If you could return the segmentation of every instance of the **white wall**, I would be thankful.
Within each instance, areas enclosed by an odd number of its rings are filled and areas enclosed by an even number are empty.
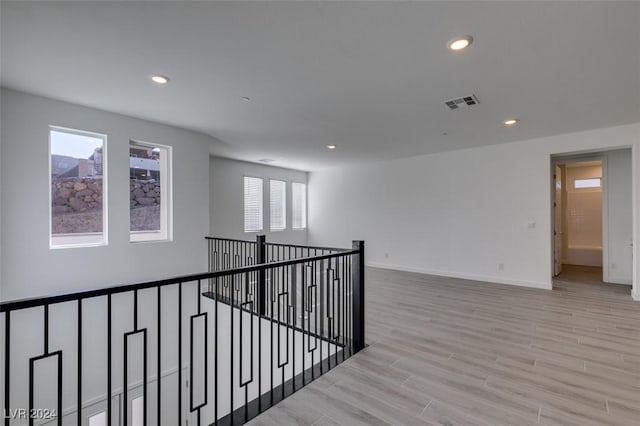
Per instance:
[[[551,237],[551,184],[550,163],[552,154],[594,150],[605,148],[633,146],[636,159],[640,146],[640,124],[634,124],[506,144],[483,147],[311,173],[309,179],[309,239],[312,244],[347,245],[352,238],[366,240],[367,264],[436,274],[551,289],[552,250]],[[635,214],[634,238],[638,241],[638,215]],[[633,196],[637,199],[640,186],[634,185]],[[634,264],[635,283],[639,268]],[[639,181],[634,169],[633,182]],[[633,211],[638,211],[637,200]]]
[[[267,241],[276,242],[284,242],[296,244],[303,244],[307,242],[307,230],[291,230],[291,182],[307,183],[307,172],[299,171],[233,160],[216,157],[211,157],[210,164],[210,200],[211,220],[210,227],[212,236],[229,238],[254,240],[257,234],[265,234]],[[263,179],[263,232],[244,233],[244,176],[258,177]],[[269,179],[281,180],[287,182],[287,229],[283,231],[270,232],[269,226]]]
[[[2,144],[1,159],[2,185],[1,202],[3,207],[0,227],[2,262],[1,281],[2,299],[6,300],[101,287],[114,284],[169,277],[206,270],[206,247],[204,236],[209,234],[209,147],[214,139],[205,135],[168,126],[9,90],[2,88]],[[107,196],[109,245],[104,247],[49,250],[48,125],[55,125],[107,134],[108,192]],[[129,242],[129,139],[153,142],[173,146],[174,241],[166,242],[133,244]]]
[[[607,282],[626,284],[631,284],[633,280],[633,250],[632,246],[634,233],[633,223],[634,219],[633,182],[638,182],[638,176],[633,173],[632,154],[631,150],[618,150],[606,153],[607,162],[606,173],[607,186],[605,195],[607,208],[607,236],[606,246],[608,254]],[[636,203],[636,218],[640,214]],[[636,282],[636,291],[639,287],[640,283]],[[635,241],[639,241],[637,233]]]

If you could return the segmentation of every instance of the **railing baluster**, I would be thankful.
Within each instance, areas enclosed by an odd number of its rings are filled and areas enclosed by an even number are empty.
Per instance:
[[[258,309],[258,412],[261,413],[262,411],[262,317],[259,311],[259,306]],[[256,286],[256,296],[259,302],[264,298],[264,289],[257,285]]]
[[[323,303],[325,300],[326,286],[324,270],[324,260],[321,260],[319,270],[320,291],[319,306],[320,328],[320,333],[322,337],[326,337],[324,332],[325,326],[325,303]],[[324,343],[321,338],[320,347],[320,351],[319,355],[320,363],[320,375],[324,374],[324,370],[323,363],[324,365],[323,350]],[[328,345],[327,348],[328,357],[330,357],[330,345]]]
[[[107,298],[107,425],[112,426],[112,406],[111,402],[112,390],[112,370],[111,372],[112,364],[112,295],[108,293]]]
[[[244,319],[243,304],[241,299],[238,303],[239,307],[239,361],[238,365],[239,369],[239,378],[238,382],[241,388],[243,385],[243,364],[244,366],[243,349],[244,344],[243,335],[243,327]],[[245,391],[245,406],[244,414],[245,422],[247,421],[248,415],[247,408],[248,410],[248,387],[244,385]],[[241,289],[247,285],[248,285],[248,273],[240,276],[240,280],[244,275],[245,286],[240,285]]]
[[[267,262],[265,239],[265,235],[258,235],[256,241],[256,260],[257,264],[263,264]],[[264,290],[266,285],[266,274],[264,270],[258,270],[258,286],[263,290]],[[258,311],[260,315],[264,315],[266,312],[266,299],[264,296],[266,291],[261,291],[263,297],[258,301],[259,305]]]
[[[315,291],[315,295],[310,302],[311,307],[310,318],[313,313],[315,335],[314,342],[314,349],[312,352],[311,366],[311,370],[312,380],[315,380],[315,349],[317,349],[318,343],[318,310],[316,305],[318,288],[315,282],[317,278],[316,275],[316,262],[312,262],[311,266],[312,282],[312,296]]]
[[[162,375],[161,362],[161,352],[162,354],[161,345],[161,310],[161,291],[162,287],[158,286],[157,289],[157,374],[157,408],[156,406],[157,414],[157,425],[161,426],[162,422],[161,401],[161,396],[162,386],[161,379]],[[211,241],[209,241],[209,246],[211,246]]]
[[[365,303],[364,294],[365,272],[365,250],[363,241],[353,241],[353,249],[359,252],[355,255],[352,272],[353,296],[353,318],[354,340],[354,353],[364,349],[365,345]]]
[[[134,292],[134,331],[138,331],[138,292],[136,289]]]
[[[274,376],[273,372],[274,368],[274,349],[273,326],[273,322],[274,321],[270,320],[270,370],[270,405],[273,405],[274,383]],[[270,271],[270,297],[269,295],[271,309],[270,312],[271,319],[273,318],[274,306],[274,302],[273,295],[274,277],[273,268]]]
[[[128,341],[127,336],[125,333],[123,347],[124,347],[123,358],[123,402],[122,406],[123,410],[123,420],[124,426],[126,426],[129,424],[128,419],[128,384],[127,380],[128,376]]]
[[[178,425],[182,425],[182,389],[183,385],[182,376],[182,370],[183,366],[182,359],[182,281],[178,285]]]
[[[291,298],[293,305],[293,323],[294,327],[297,326],[298,306],[297,293],[296,268],[296,264],[288,266],[291,277],[290,289],[292,293]],[[295,368],[296,364],[295,360],[296,358],[295,345],[295,334],[294,336],[292,346],[292,370],[293,392],[297,391],[295,378],[296,376],[296,370]]]
[[[285,268],[281,268],[281,285],[278,293],[284,294],[286,291],[287,298],[285,301],[284,309],[286,309],[286,321],[287,327],[285,327],[286,338],[287,362],[281,366],[281,379],[282,399],[286,398],[285,397],[285,367],[288,362],[289,337],[288,316],[288,290],[286,286],[285,275]],[[279,321],[278,327],[279,333],[278,360],[278,364],[281,364],[280,355],[281,349],[280,334],[282,326]],[[280,297],[278,294],[278,301],[280,304]],[[278,315],[280,317],[280,305]]]
[[[77,344],[77,424],[80,425],[82,424],[82,299],[79,299],[77,306],[77,339],[78,337]]]
[[[215,335],[214,340],[214,375],[215,379],[214,384],[214,422],[215,426],[217,426],[218,422],[218,302],[218,278],[213,278],[214,288],[214,331]]]
[[[193,403],[194,397],[194,347],[194,318],[202,316],[201,307],[201,282],[199,279],[197,282],[196,302],[197,306],[197,315],[191,316],[190,329],[190,349],[189,354],[190,358],[189,365],[189,377],[190,387],[189,385],[190,394],[189,398],[190,402],[189,407],[191,412],[197,409],[197,425],[200,426],[201,422],[201,410],[202,406],[206,405],[207,379],[207,323],[208,319],[205,313],[204,316],[204,329],[205,333],[204,338],[204,383],[204,389],[205,393],[204,398],[204,403],[195,408]]]
[[[301,345],[302,357],[302,380],[303,388],[306,384],[305,363],[306,354],[305,349],[305,318],[307,314],[307,309],[305,301],[306,293],[307,293],[306,286],[306,266],[303,262],[301,265],[301,305],[302,327],[302,341]]]
[[[143,336],[143,425],[148,426],[148,358],[147,354],[148,349],[147,344],[147,334],[146,329],[144,329]]]
[[[10,328],[11,311],[7,311],[5,314],[5,342],[4,377],[5,381],[4,392],[4,400],[5,410],[10,410],[10,365],[10,358],[11,353],[10,348],[10,336],[11,326]],[[5,415],[5,426],[10,426],[10,417]]]
[[[231,330],[230,337],[231,342],[230,347],[230,388],[230,415],[231,425],[235,424],[234,423],[234,406],[233,402],[234,398],[233,377],[234,355],[234,314],[234,306],[233,293],[231,290],[230,295],[230,321],[231,325],[230,330]],[[230,288],[234,287],[234,276],[233,274],[230,276],[231,284]]]
[[[344,363],[345,357],[345,343],[344,337],[346,333],[346,287],[345,278],[347,274],[347,270],[346,265],[347,258],[343,256],[342,261],[342,278],[339,284],[342,288],[341,295],[342,293],[341,302],[342,307],[341,324],[341,330],[339,342],[341,340],[343,345],[342,348],[342,360]],[[337,348],[336,353],[337,355]]]
[[[44,307],[44,345],[43,343],[44,349],[44,353],[45,355],[49,353],[49,306],[47,303]]]

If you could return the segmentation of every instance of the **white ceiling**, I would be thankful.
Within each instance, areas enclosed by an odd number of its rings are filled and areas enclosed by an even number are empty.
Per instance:
[[[232,2],[1,2],[1,84],[6,87],[205,132],[222,142],[211,146],[212,153],[252,161],[267,158],[278,160],[271,164],[307,170],[507,142],[640,121],[640,3],[632,2]],[[441,101],[473,93],[479,96],[480,106],[450,112]],[[471,34],[476,42],[465,52],[452,53],[445,46],[453,36]],[[172,82],[163,88],[153,84],[148,78],[153,72],[169,75]],[[501,121],[512,116],[521,118],[519,125],[505,129]],[[327,143],[339,145],[335,151],[326,150]]]

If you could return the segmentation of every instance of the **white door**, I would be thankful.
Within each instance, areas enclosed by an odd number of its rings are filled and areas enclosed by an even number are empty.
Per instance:
[[[560,166],[555,166],[555,172],[554,176],[555,186],[554,215],[554,275],[557,276],[562,272],[562,266],[563,252],[562,254],[563,242],[562,213],[563,212],[562,203],[562,170]]]
[[[84,406],[82,410],[82,415],[81,426],[107,426],[107,408],[106,399],[98,402],[94,403],[89,406]],[[121,424],[120,413],[120,394],[112,396],[111,400],[112,416],[112,426],[118,426]],[[63,415],[63,425],[77,425],[77,411],[74,410]],[[58,425],[58,419],[50,421],[42,422],[35,421],[34,424],[44,426],[54,426]]]

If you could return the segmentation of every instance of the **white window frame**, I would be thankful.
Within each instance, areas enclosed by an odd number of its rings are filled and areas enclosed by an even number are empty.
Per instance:
[[[292,194],[291,199],[292,219],[291,217],[292,227],[293,230],[306,230],[308,225],[307,208],[307,184],[300,182],[291,182],[291,192]],[[300,226],[296,227],[294,220],[295,216],[294,211],[294,194],[293,189],[294,185],[302,185],[304,188],[304,199],[302,204],[303,212],[302,219],[303,217],[303,223],[301,227]]]
[[[270,212],[269,210],[270,222],[270,230],[273,232],[279,232],[287,230],[287,182],[283,180],[277,179],[269,179],[269,204]],[[274,210],[273,189],[272,183],[282,184],[283,191],[282,200],[282,205],[280,206],[282,210],[282,215],[283,227],[274,227],[274,218],[273,214]]]
[[[254,233],[263,232],[264,228],[264,179],[261,177],[245,175],[243,177],[243,214],[243,229],[245,233]],[[260,228],[248,230],[246,227],[246,200],[244,195],[245,187],[245,181],[247,178],[252,179],[256,179],[260,180],[261,184],[260,186],[261,190],[260,215]]]
[[[61,249],[91,247],[108,246],[108,174],[107,135],[94,132],[63,127],[50,124],[48,134],[48,178],[49,186],[48,209],[49,213],[48,217],[49,223],[49,249]],[[102,139],[102,190],[103,194],[102,219],[102,233],[84,233],[60,235],[53,236],[53,203],[51,187],[52,183],[52,170],[51,166],[52,150],[52,132],[66,133],[81,136]]]
[[[158,242],[171,242],[173,239],[173,178],[172,174],[173,166],[173,148],[170,146],[132,139],[129,142],[127,160],[127,172],[129,172],[129,153],[132,145],[151,148],[158,148],[161,150],[160,161],[160,231],[130,231],[130,243]],[[126,183],[129,185],[129,178]],[[130,216],[129,218],[129,228],[130,226]]]

